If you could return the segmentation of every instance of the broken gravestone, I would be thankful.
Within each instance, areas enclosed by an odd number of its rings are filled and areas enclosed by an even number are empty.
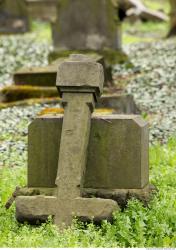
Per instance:
[[[0,3],[0,33],[3,34],[22,33],[29,31],[29,23],[28,14],[26,6],[25,0],[1,0]]]
[[[121,115],[91,115],[94,109],[95,104],[102,92],[103,82],[103,70],[102,66],[81,55],[74,55],[70,59],[59,66],[57,81],[57,85],[59,92],[62,96],[64,108],[64,115],[48,116],[38,117],[29,127],[28,170],[28,183],[27,188],[22,188],[16,198],[16,216],[19,221],[26,221],[34,222],[37,220],[45,221],[49,215],[53,215],[56,224],[61,227],[65,224],[66,226],[70,225],[73,217],[76,216],[84,221],[90,220],[99,221],[103,219],[111,219],[113,211],[117,210],[120,206],[124,206],[129,198],[135,197],[147,202],[150,194],[148,159],[148,124],[138,116],[133,115],[129,116]]]
[[[118,206],[116,202],[110,199],[82,198],[82,191],[85,171],[86,167],[87,151],[91,124],[91,114],[98,97],[102,94],[104,80],[103,69],[101,65],[93,62],[88,58],[83,56],[72,56],[69,61],[63,63],[59,66],[57,84],[59,92],[62,96],[65,112],[63,123],[59,152],[58,167],[55,183],[57,187],[57,196],[45,197],[26,197],[20,196],[16,198],[17,218],[21,215],[25,217],[25,211],[31,215],[37,216],[49,214],[54,216],[55,223],[61,227],[70,225],[72,220],[73,216],[88,218],[90,219],[94,217],[101,219],[112,216],[112,212],[116,210]],[[27,210],[23,210],[25,206]]]

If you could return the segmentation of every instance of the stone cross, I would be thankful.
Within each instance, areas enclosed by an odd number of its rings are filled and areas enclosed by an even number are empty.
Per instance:
[[[59,154],[58,167],[58,171],[56,179],[57,193],[55,197],[40,196],[28,197],[19,196],[16,201],[17,213],[19,208],[24,210],[23,213],[24,215],[26,210],[28,214],[32,214],[36,217],[40,215],[54,215],[55,223],[62,228],[71,224],[73,216],[89,219],[98,218],[104,219],[111,216],[113,211],[117,209],[119,205],[114,201],[109,199],[91,198],[82,198],[82,192],[84,177],[86,166],[87,153],[89,138],[91,123],[91,114],[94,108],[95,103],[103,90],[104,77],[103,76],[103,68],[101,65],[90,60],[90,58],[82,55],[72,55],[69,60],[64,62],[59,66],[57,78],[57,87],[62,98],[64,107],[64,115]]]

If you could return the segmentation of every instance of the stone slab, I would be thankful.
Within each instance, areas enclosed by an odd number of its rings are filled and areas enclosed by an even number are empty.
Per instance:
[[[148,155],[148,124],[138,116],[132,115],[103,115],[99,116],[97,115],[92,117],[91,127],[88,151],[87,166],[85,176],[84,187],[86,188],[121,189],[139,189],[144,187],[148,184],[149,180]],[[28,152],[28,187],[55,187],[55,182],[57,170],[58,159],[58,155],[62,126],[63,115],[58,115],[56,116],[45,116],[36,118],[29,127]]]
[[[108,94],[101,96],[96,104],[96,108],[102,108],[100,109],[106,108],[113,109],[118,114],[140,114],[140,111],[135,103],[133,96],[128,94],[120,93],[122,94],[116,94],[110,95]]]
[[[15,201],[16,205],[16,217],[19,222],[27,221],[34,225],[38,221],[42,222],[46,221],[49,215],[55,215],[56,211],[55,210],[58,205],[62,207],[63,204],[57,204],[57,198],[53,196],[18,196]],[[92,221],[99,222],[105,219],[111,221],[113,212],[118,211],[119,207],[115,201],[109,199],[93,198],[85,198],[79,197],[72,201],[72,206],[70,203],[70,212],[72,219],[76,217],[83,221]],[[74,212],[76,209],[76,213]]]
[[[0,90],[0,103],[7,103],[14,102],[14,107],[16,102],[20,100],[25,100],[33,98],[42,98],[40,99],[47,98],[51,98],[58,97],[58,92],[56,88],[54,87],[45,87],[26,85],[17,86],[15,85],[12,85],[5,87]],[[58,101],[59,103],[59,100]]]
[[[157,188],[150,184],[143,187],[145,188],[139,189],[99,189],[87,188],[83,188],[82,192],[82,196],[86,198],[96,197],[97,198],[110,199],[116,201],[121,208],[125,208],[129,199],[133,198],[138,199],[145,205],[147,205],[155,192],[156,194]],[[20,188],[17,193],[16,197],[19,196],[56,196],[57,194],[57,189],[55,188],[30,188],[24,187],[26,188]]]
[[[16,217],[19,222],[29,221],[31,224],[35,224],[37,220],[41,222],[45,222],[48,218],[49,215],[52,215],[50,205],[53,201],[56,202],[56,197],[52,196],[20,196],[15,199],[16,206]],[[41,205],[44,209],[45,207],[45,213],[42,209],[41,211]]]
[[[14,73],[13,78],[14,84],[17,85],[22,85],[41,86],[46,86],[53,87],[56,85],[57,73],[58,66],[68,57],[63,57],[53,61],[50,65],[43,67],[36,67],[24,68],[20,69]],[[105,80],[107,84],[111,82],[112,81],[112,77],[111,73],[108,72],[108,70],[105,65],[103,57],[99,55],[94,53],[91,53],[87,55],[95,62],[101,63],[104,69],[105,79]]]
[[[41,67],[37,67],[25,68],[21,69],[14,73],[13,80],[15,85],[29,85],[33,86],[54,87],[56,82],[57,71],[57,67],[56,65],[52,65],[52,66]]]

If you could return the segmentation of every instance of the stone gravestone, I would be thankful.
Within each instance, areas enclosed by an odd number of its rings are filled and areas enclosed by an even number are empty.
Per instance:
[[[123,207],[129,198],[134,197],[147,202],[150,196],[151,187],[149,183],[148,152],[148,124],[138,116],[134,115],[91,115],[94,109],[94,105],[98,97],[102,94],[103,75],[101,65],[93,62],[85,56],[75,55],[59,66],[57,82],[57,86],[60,94],[62,95],[64,107],[64,115],[38,117],[29,127],[28,168],[28,183],[27,188],[22,188],[19,192],[16,202],[16,216],[19,221],[26,221],[34,222],[37,220],[45,221],[49,215],[53,215],[55,219],[55,223],[60,226],[64,223],[69,226],[74,215],[83,220],[90,220],[99,221],[103,219],[111,219],[113,211],[118,210],[118,205]]]
[[[53,38],[54,46],[62,50],[91,50],[100,51],[106,48],[110,48],[115,50],[121,48],[121,37],[118,31],[118,22],[116,10],[113,5],[111,0],[71,0],[61,0],[58,4],[58,15],[56,23],[53,24]]]
[[[21,208],[27,207],[28,212],[36,214],[46,213],[54,215],[56,224],[60,226],[64,223],[66,226],[71,224],[73,215],[90,218],[95,216],[103,218],[107,216],[111,216],[112,212],[119,207],[115,201],[108,199],[82,198],[82,190],[85,170],[86,168],[87,150],[89,138],[91,122],[91,114],[98,96],[102,93],[104,80],[103,69],[101,65],[93,62],[83,56],[72,56],[69,61],[61,64],[58,71],[58,75],[57,86],[59,91],[62,96],[65,109],[65,113],[63,122],[59,153],[58,168],[56,180],[55,182],[57,186],[57,197],[43,197],[38,200],[38,197],[35,199],[28,197],[27,200],[23,197],[18,197],[16,201],[17,211]]]
[[[1,0],[0,3],[0,33],[3,34],[19,33],[23,33],[29,31],[29,23],[28,14],[26,6],[25,0]]]

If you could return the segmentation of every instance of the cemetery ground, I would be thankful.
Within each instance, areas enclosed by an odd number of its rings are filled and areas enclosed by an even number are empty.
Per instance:
[[[141,30],[138,34],[128,27],[124,28],[128,31],[124,35],[125,49],[129,55],[134,66],[129,68],[127,64],[115,66],[114,71],[114,77],[119,84],[123,85],[128,93],[132,93],[138,106],[142,111],[142,116],[150,122],[150,182],[156,186],[158,191],[148,205],[148,207],[143,206],[141,202],[134,200],[129,201],[127,208],[120,212],[115,212],[112,224],[104,220],[101,225],[97,225],[90,223],[85,225],[75,221],[71,227],[63,232],[58,232],[50,219],[46,224],[35,226],[24,224],[18,224],[15,219],[14,205],[8,210],[4,208],[5,203],[11,195],[16,186],[22,186],[26,185],[27,150],[27,126],[44,107],[50,107],[54,105],[46,104],[35,104],[22,107],[18,106],[6,108],[0,110],[0,204],[0,247],[176,247],[176,173],[175,169],[176,163],[176,90],[176,45],[175,40],[162,40],[164,33],[167,29],[165,25],[158,24],[158,26],[151,23],[146,25],[138,24]],[[22,66],[32,66],[47,65],[47,56],[51,48],[49,34],[49,29],[42,30],[36,39],[35,33],[21,36],[0,37],[0,85],[7,85],[11,84],[11,73]],[[34,29],[40,29],[40,24],[36,23]],[[146,37],[141,38],[141,34],[146,34]],[[44,37],[47,42],[40,42]],[[132,43],[142,41],[141,43]]]

